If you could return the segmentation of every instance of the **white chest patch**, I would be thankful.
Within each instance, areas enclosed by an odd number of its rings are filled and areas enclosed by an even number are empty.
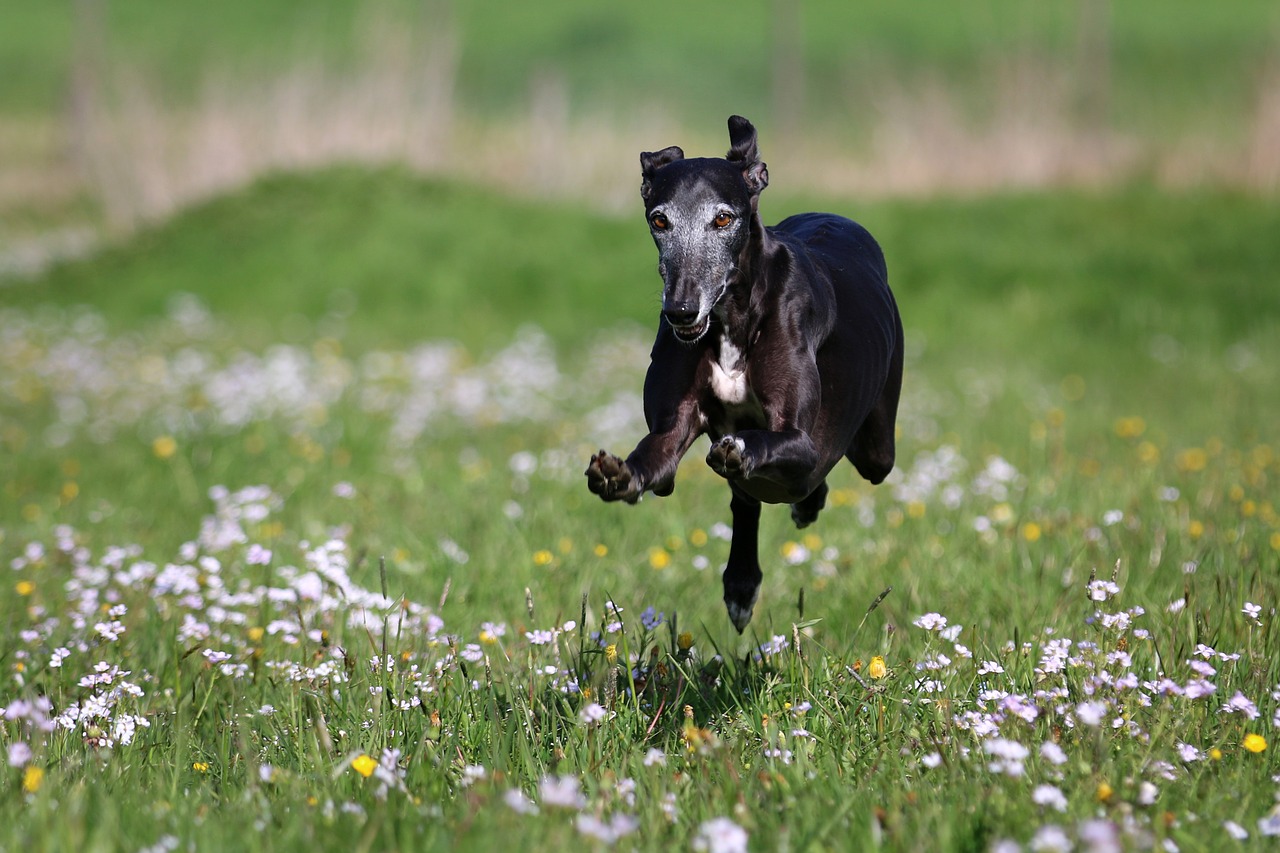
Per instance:
[[[746,375],[746,367],[742,352],[735,347],[727,338],[721,337],[719,348],[719,359],[711,364],[711,385],[715,396],[723,402],[736,405],[746,402],[749,392]]]

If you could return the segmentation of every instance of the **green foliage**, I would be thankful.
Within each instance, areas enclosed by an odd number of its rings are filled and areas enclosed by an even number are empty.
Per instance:
[[[773,106],[768,94],[779,23],[775,4],[747,4],[728,14],[721,7],[605,6],[582,0],[515,6],[490,0],[462,3],[391,0],[377,5],[335,0],[322,5],[286,0],[264,5],[236,0],[205,8],[176,7],[147,0],[113,0],[105,5],[101,50],[109,57],[129,60],[180,98],[198,90],[208,67],[250,74],[318,54],[339,68],[367,50],[381,20],[435,34],[452,20],[460,39],[459,100],[489,115],[526,109],[530,76],[550,72],[564,76],[576,103],[596,110],[611,104],[659,103],[683,117],[724,113],[726,106],[756,117]],[[1030,5],[1012,0],[989,0],[968,4],[962,13],[941,0],[905,4],[879,0],[852,5],[831,0],[809,0],[798,9],[808,98],[817,121],[835,112],[852,116],[849,129],[857,131],[856,113],[876,107],[873,88],[903,81],[969,80],[969,99],[984,107],[993,106],[986,88],[993,67],[1029,55],[1053,68],[1079,69],[1079,29],[1087,2]],[[1269,0],[1237,0],[1230,5],[1107,2],[1113,118],[1122,126],[1151,130],[1212,125],[1250,110],[1252,89],[1273,48],[1278,19]],[[9,0],[1,14],[10,25],[0,31],[0,67],[8,84],[0,92],[0,110],[53,112],[62,106],[76,40],[71,4],[32,4]]]

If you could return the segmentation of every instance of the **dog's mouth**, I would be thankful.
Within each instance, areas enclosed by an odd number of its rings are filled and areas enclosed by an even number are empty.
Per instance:
[[[709,327],[710,323],[710,316],[709,314],[690,325],[672,325],[672,330],[678,340],[687,343],[692,343],[697,341],[705,334]]]

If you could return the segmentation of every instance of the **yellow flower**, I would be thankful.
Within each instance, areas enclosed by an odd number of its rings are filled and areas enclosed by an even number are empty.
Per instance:
[[[34,592],[35,586],[30,580],[20,580],[15,586],[15,590],[19,596],[29,596]]]
[[[553,553],[546,549],[542,549],[535,552],[533,556],[533,561],[536,566],[546,566],[552,563],[554,559]]]
[[[697,528],[690,532],[688,539],[691,545],[698,547],[702,547],[706,545],[708,541],[708,535],[704,529]]]
[[[1103,803],[1109,802],[1114,793],[1113,788],[1105,781],[1098,784],[1095,795],[1098,802]]]
[[[255,643],[260,642],[263,638],[266,630],[260,626],[253,626],[248,629],[247,634],[250,641]]]
[[[650,549],[649,554],[649,561],[651,566],[656,570],[661,570],[666,568],[671,563],[671,558],[668,552],[661,548],[655,547]]]
[[[1204,533],[1205,527],[1202,521],[1192,519],[1188,524],[1187,533],[1193,539],[1199,539]]]
[[[155,438],[152,444],[152,449],[155,456],[161,459],[167,459],[173,456],[177,449],[177,441],[171,436],[166,435]]]
[[[1208,454],[1204,449],[1198,448],[1189,448],[1178,453],[1176,457],[1176,463],[1179,469],[1188,472],[1195,472],[1202,471],[1207,466],[1208,458]]]
[[[33,794],[37,792],[41,786],[45,775],[43,769],[34,765],[28,765],[25,769],[23,775],[22,787],[25,792]]]
[[[368,778],[374,771],[378,765],[377,761],[368,755],[363,753],[351,761],[351,765],[355,771],[363,777]]]
[[[192,764],[192,768],[196,771],[202,773],[207,772],[209,768],[209,764],[207,762],[203,762],[197,761]]]
[[[687,651],[692,647],[693,639],[691,632],[681,632],[677,638],[677,644],[680,650]]]
[[[616,663],[618,654],[616,644],[610,644],[605,647],[604,653],[607,661],[611,664]]]
[[[1260,753],[1267,749],[1268,744],[1264,736],[1257,734],[1250,734],[1245,736],[1242,742],[1242,746],[1248,751],[1254,753]]]
[[[868,666],[867,673],[872,679],[879,679],[884,678],[887,674],[887,668],[883,657],[877,655],[872,658]]]
[[[598,557],[605,557],[608,553],[608,547],[602,543],[594,546],[593,553]]]
[[[1218,748],[1215,747],[1210,750],[1208,754],[1212,761],[1219,761],[1222,759],[1223,755],[1222,751]]]
[[[1033,521],[1028,521],[1022,525],[1021,530],[1023,538],[1028,542],[1036,542],[1041,538],[1042,530],[1039,524]]]
[[[1141,417],[1137,416],[1131,416],[1129,417],[1123,417],[1117,420],[1114,425],[1115,433],[1122,438],[1136,438],[1140,436],[1145,432],[1146,428],[1145,420]]]

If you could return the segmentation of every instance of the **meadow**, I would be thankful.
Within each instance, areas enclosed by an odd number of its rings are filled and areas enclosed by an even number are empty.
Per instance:
[[[313,849],[949,849],[958,850],[1269,849],[1280,835],[1280,643],[1275,610],[1280,584],[1279,292],[1280,204],[1241,193],[1131,189],[867,203],[766,195],[766,219],[817,206],[856,216],[882,240],[909,335],[897,472],[879,488],[837,470],[827,511],[803,533],[776,507],[763,515],[764,584],[753,624],[739,637],[722,611],[718,574],[727,553],[728,492],[693,450],[671,497],[609,507],[588,494],[581,472],[595,448],[625,452],[643,433],[639,395],[658,295],[652,248],[640,220],[518,200],[397,170],[342,169],[263,181],[0,291],[0,553],[8,587],[0,600],[4,773],[0,774],[0,848],[60,850]]]

